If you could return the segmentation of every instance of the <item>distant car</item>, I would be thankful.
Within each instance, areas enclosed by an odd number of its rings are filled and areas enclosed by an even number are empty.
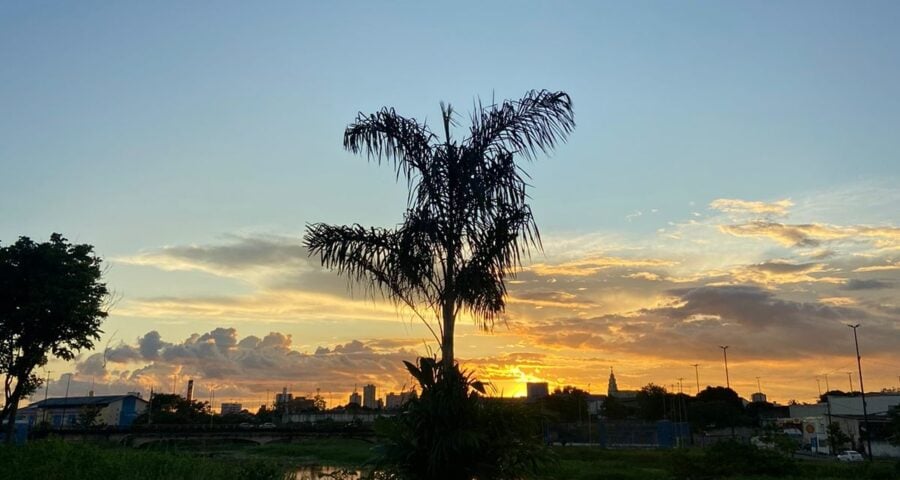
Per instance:
[[[254,428],[254,425],[253,424],[244,422],[239,424],[238,427],[242,429],[250,429]]]
[[[276,427],[275,423],[267,422],[260,425],[259,428],[264,429],[275,429]]]
[[[837,455],[837,459],[842,462],[861,462],[865,460],[862,454],[856,451],[850,450],[846,450]]]

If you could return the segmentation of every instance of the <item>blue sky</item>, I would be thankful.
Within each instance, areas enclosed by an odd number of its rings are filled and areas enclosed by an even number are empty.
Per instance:
[[[567,145],[526,168],[533,177],[533,206],[544,233],[563,244],[582,241],[580,251],[623,252],[636,245],[653,252],[670,251],[685,266],[683,250],[658,237],[696,218],[709,218],[709,203],[722,198],[769,202],[791,198],[794,223],[894,227],[898,222],[896,181],[900,178],[900,7],[896,2],[847,2],[399,2],[190,2],[5,2],[0,10],[0,241],[10,242],[22,234],[45,239],[53,230],[92,245],[114,264],[108,278],[126,306],[134,299],[202,295],[254,294],[260,284],[194,268],[154,268],[124,260],[169,246],[216,245],[261,235],[300,236],[307,221],[390,225],[399,221],[406,193],[389,172],[341,150],[342,132],[358,111],[369,112],[387,105],[412,118],[437,120],[441,99],[466,112],[475,98],[516,98],[529,89],[565,90],[573,97],[578,127]],[[193,326],[165,327],[172,316],[191,317],[188,311],[164,318],[110,319],[126,341],[153,329],[184,338]],[[764,245],[753,258],[728,257],[746,249],[739,245],[700,264],[797,260],[781,245]],[[240,321],[239,331],[264,335],[268,328],[252,315]],[[352,338],[322,334],[309,342],[345,342]],[[552,241],[544,262],[557,261]],[[890,266],[897,253],[878,252]],[[894,305],[895,287],[881,304]]]

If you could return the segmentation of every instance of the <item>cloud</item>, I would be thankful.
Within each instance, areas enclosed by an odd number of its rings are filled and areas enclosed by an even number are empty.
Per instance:
[[[811,283],[820,282],[836,284],[844,283],[844,279],[838,277],[818,275],[829,271],[823,263],[793,263],[783,260],[772,260],[765,262],[734,268],[730,273],[734,281],[741,283],[756,283],[765,285],[799,283]]]
[[[712,201],[709,205],[712,209],[727,213],[768,215],[779,216],[784,216],[788,214],[790,209],[794,204],[790,199],[784,199],[769,203],[757,201],[749,201],[737,199],[730,199],[720,198]]]
[[[862,267],[857,268],[852,271],[860,273],[871,272],[876,272],[887,271],[900,270],[900,262],[896,262],[883,265],[873,265]]]
[[[874,279],[850,279],[841,288],[845,290],[853,291],[864,290],[888,289],[894,286],[890,283],[882,280]]]
[[[626,258],[603,256],[597,256],[558,264],[545,264],[541,263],[530,266],[528,270],[542,276],[564,275],[569,276],[587,276],[596,274],[602,270],[614,268],[655,267],[671,266],[678,263],[670,260],[647,258]]]
[[[867,327],[868,348],[874,354],[892,354],[900,340],[900,331],[893,320],[841,302],[801,302],[780,298],[773,292],[754,286],[705,286],[670,290],[671,299],[667,304],[626,313],[587,318],[556,318],[518,325],[520,331],[539,344],[576,349],[627,353],[668,359],[677,358],[687,359],[713,355],[715,346],[729,344],[741,349],[743,357],[760,360],[807,358],[815,356],[848,354],[843,345],[835,344],[834,339],[845,335],[843,322],[864,322]]]
[[[838,241],[870,241],[879,247],[897,246],[900,241],[900,228],[892,227],[852,226],[846,227],[823,224],[786,224],[770,221],[760,221],[729,225],[723,225],[719,227],[722,232],[739,237],[758,237],[771,239],[784,246],[797,247],[818,247],[825,242]]]
[[[224,244],[204,245],[170,246],[155,250],[143,252],[136,255],[117,258],[115,261],[130,265],[149,266],[169,271],[200,271],[223,277],[243,278],[249,275],[254,278],[264,275],[271,275],[280,272],[294,272],[313,268],[309,260],[307,250],[302,246],[300,238],[271,235],[266,236],[228,236],[229,242]]]
[[[374,383],[384,390],[397,390],[411,383],[402,361],[413,361],[419,354],[403,345],[392,348],[383,341],[375,342],[376,349],[361,339],[317,348],[314,353],[305,353],[292,348],[292,336],[279,332],[271,332],[262,338],[255,336],[240,337],[234,327],[218,327],[206,332],[193,334],[179,342],[164,342],[155,331],[147,332],[138,342],[159,347],[148,351],[152,359],[135,356],[104,357],[101,353],[86,355],[75,364],[76,375],[82,380],[91,379],[108,386],[117,386],[119,391],[156,389],[165,391],[172,381],[172,374],[194,379],[199,385],[214,386],[218,395],[253,399],[266,390],[280,389],[283,384],[304,391],[350,392],[355,384]],[[122,345],[137,353],[140,345]]]

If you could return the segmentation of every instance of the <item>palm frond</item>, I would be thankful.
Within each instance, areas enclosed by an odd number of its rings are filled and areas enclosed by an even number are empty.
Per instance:
[[[564,141],[575,125],[571,99],[567,93],[542,90],[538,91],[532,90],[519,100],[513,101],[505,101],[500,105],[495,104],[473,113],[470,134],[467,142],[474,150],[491,154],[495,154],[505,151],[521,154],[530,159],[536,157],[538,152],[547,153],[555,147],[560,141]]]
[[[410,181],[413,169],[420,171],[425,168],[427,162],[431,155],[431,142],[435,137],[425,124],[419,124],[413,119],[408,119],[399,115],[391,108],[385,108],[374,114],[366,115],[360,112],[355,122],[348,126],[344,134],[344,148],[356,154],[363,152],[371,159],[375,159],[379,164],[383,161],[393,161],[398,177],[402,173]]]

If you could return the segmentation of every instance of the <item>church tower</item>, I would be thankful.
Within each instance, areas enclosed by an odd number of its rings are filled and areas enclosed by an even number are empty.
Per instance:
[[[610,368],[610,373],[608,387],[608,396],[612,397],[618,394],[617,382],[611,366]]]

